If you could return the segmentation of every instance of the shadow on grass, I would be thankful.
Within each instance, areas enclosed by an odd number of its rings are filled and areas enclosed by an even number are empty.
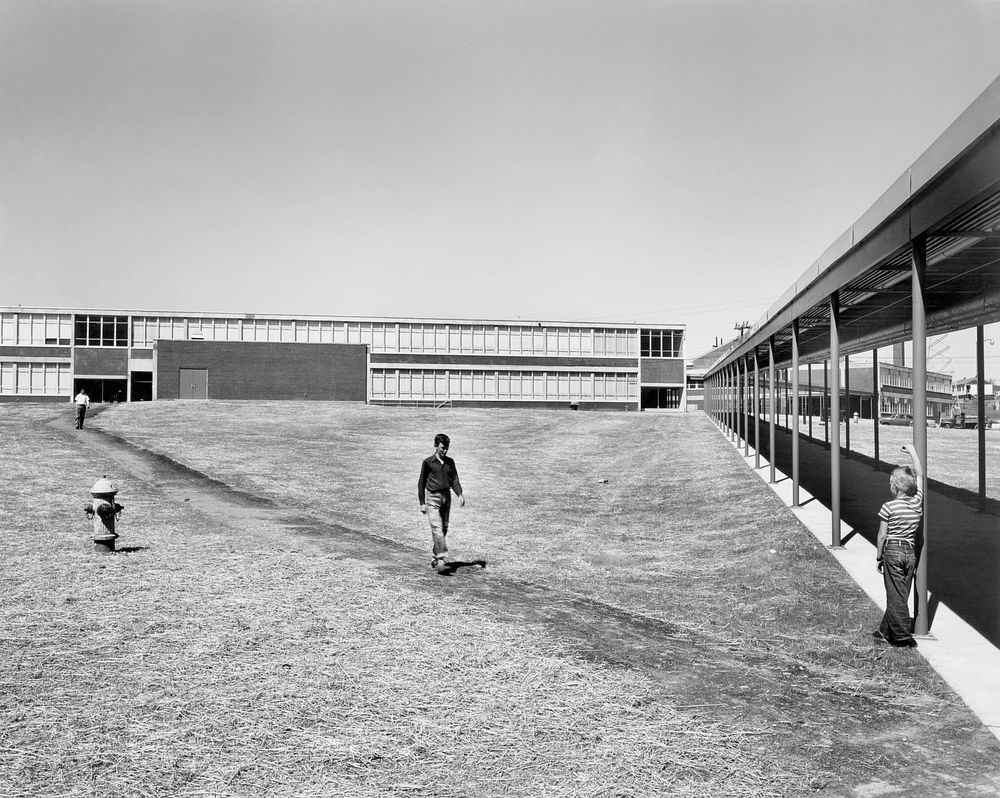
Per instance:
[[[485,569],[487,564],[485,559],[468,561],[452,561],[448,562],[446,567],[438,571],[438,574],[442,576],[451,576],[459,570],[463,568],[476,567],[480,569]]]

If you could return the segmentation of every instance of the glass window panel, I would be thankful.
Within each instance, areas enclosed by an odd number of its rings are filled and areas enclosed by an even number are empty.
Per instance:
[[[10,395],[16,393],[16,385],[14,364],[9,362],[0,363],[0,394],[5,394]]]

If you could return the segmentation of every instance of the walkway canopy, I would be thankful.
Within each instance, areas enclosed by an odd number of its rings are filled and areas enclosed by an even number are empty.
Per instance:
[[[789,368],[793,408],[799,408],[799,364],[826,361],[831,362],[829,394],[832,546],[840,547],[840,426],[841,364],[854,352],[871,352],[877,369],[877,348],[912,340],[913,373],[914,445],[929,474],[934,466],[927,463],[927,430],[922,421],[926,404],[927,335],[977,327],[977,351],[979,418],[983,419],[983,325],[1000,320],[1000,81],[999,77],[899,179],[782,295],[748,334],[732,343],[706,371],[706,411],[748,445],[752,435],[759,461],[761,406],[770,407],[771,482],[775,481],[776,368]],[[932,539],[933,507],[925,507],[922,549],[916,580],[917,605],[916,633],[928,632],[927,593],[927,542]],[[798,506],[799,458],[799,425],[797,416],[791,424],[793,504]],[[980,502],[985,505],[985,425],[979,424]],[[761,364],[767,369],[768,398],[762,402]],[[875,456],[878,461],[878,429],[875,425]]]

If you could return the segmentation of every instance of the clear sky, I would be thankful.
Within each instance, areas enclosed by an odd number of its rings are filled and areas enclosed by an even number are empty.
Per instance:
[[[1000,0],[248,0],[0,0],[0,304],[226,312],[684,323],[689,326],[689,356],[733,335],[736,322],[753,321],[863,212],[1000,73]]]

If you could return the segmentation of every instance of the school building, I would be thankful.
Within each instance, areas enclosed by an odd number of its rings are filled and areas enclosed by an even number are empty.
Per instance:
[[[685,408],[684,325],[599,324],[566,322],[332,317],[241,314],[197,314],[84,309],[26,308],[0,307],[0,401],[66,401],[84,387],[95,402],[212,399],[294,399],[351,401],[400,405],[530,406],[551,405],[583,409],[678,410]]]

